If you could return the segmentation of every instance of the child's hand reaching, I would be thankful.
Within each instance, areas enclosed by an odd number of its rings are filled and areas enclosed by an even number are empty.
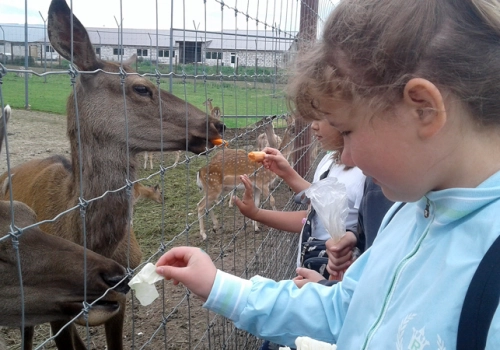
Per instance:
[[[192,247],[178,247],[170,250],[160,257],[156,264],[156,272],[167,280],[173,280],[175,285],[181,283],[192,292],[205,300],[207,299],[214,282],[217,270],[209,255],[200,248]]]
[[[245,174],[241,176],[240,175],[240,179],[243,184],[245,188],[245,191],[243,195],[242,200],[235,196],[232,198],[233,202],[238,208],[243,215],[251,219],[255,219],[256,216],[259,210],[260,209],[256,207],[253,196],[253,185],[251,181],[248,176]]]

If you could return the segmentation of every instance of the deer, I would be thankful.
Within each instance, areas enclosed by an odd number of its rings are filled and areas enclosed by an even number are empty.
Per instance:
[[[98,325],[117,314],[119,307],[119,300],[123,299],[129,288],[127,284],[129,279],[125,268],[112,259],[106,258],[75,243],[62,238],[45,233],[38,227],[35,212],[25,204],[19,201],[0,200],[0,285],[0,308],[1,312],[0,326],[19,328],[25,326],[32,340],[33,326],[52,321],[63,321],[67,322],[81,313],[83,302],[96,304],[89,310],[88,321],[90,325]],[[0,118],[0,152],[5,133],[3,120]],[[21,298],[18,262],[23,272],[22,283],[24,296]],[[8,104],[4,109],[3,117],[6,123],[12,112]],[[80,315],[77,319],[78,324],[86,324],[84,318]],[[25,344],[25,349],[31,349],[33,344],[30,342]],[[86,258],[86,272],[83,264]],[[24,302],[24,314],[21,306]],[[18,254],[14,246],[19,248]],[[87,287],[85,296],[85,282]]]
[[[130,224],[133,209],[130,191],[123,190],[106,193],[109,189],[116,190],[124,187],[126,178],[131,182],[135,181],[138,164],[135,156],[141,152],[188,150],[196,154],[201,153],[214,146],[211,140],[220,139],[224,128],[223,124],[187,102],[156,86],[148,79],[135,73],[128,61],[112,62],[98,59],[86,29],[69,8],[65,0],[52,0],[48,9],[47,26],[50,44],[60,55],[74,64],[69,72],[76,76],[74,88],[67,101],[67,133],[70,143],[70,159],[60,156],[32,160],[14,167],[10,187],[13,199],[24,203],[33,209],[39,221],[56,218],[58,214],[76,206],[85,211],[85,216],[80,215],[80,210],[73,210],[55,220],[39,225],[42,231],[68,240],[81,245],[86,244],[87,248],[124,266],[135,270],[142,260],[142,254]],[[119,300],[118,313],[104,323],[108,350],[123,350],[123,329],[126,301],[124,297]],[[61,333],[54,339],[58,349],[84,349],[85,345],[72,324],[68,326],[62,322],[50,322],[53,334]],[[1,184],[9,174],[5,173],[0,176]],[[97,200],[89,202],[87,200],[103,196]],[[126,120],[129,128],[124,126]]]
[[[213,107],[212,103],[213,99],[212,98],[208,98],[204,103],[203,101],[203,106],[206,106],[210,112],[210,115],[214,118],[220,119],[222,115],[221,109],[217,106],[215,107]]]
[[[149,199],[159,204],[163,204],[162,203],[163,194],[158,184],[154,186],[145,186],[138,182],[134,184],[134,192],[133,196],[134,202],[135,203],[141,199]]]
[[[144,159],[144,164],[143,168],[146,169],[147,169],[147,164],[149,159],[150,168],[152,171],[153,167],[153,163],[154,153],[152,152],[147,152],[147,151],[143,153]],[[179,161],[181,155],[183,151],[179,150],[180,151],[175,151],[175,159],[173,165],[176,165]]]
[[[255,124],[257,128],[258,127],[265,126],[265,132],[261,134],[257,137],[257,149],[263,149],[266,147],[278,148],[282,141],[280,136],[276,135],[274,130],[273,121],[276,117],[276,115],[268,117],[265,117]]]
[[[218,199],[224,190],[230,190],[232,194],[235,189],[243,188],[240,178],[241,175],[248,174],[254,188],[254,201],[257,208],[260,204],[261,193],[265,198],[269,197],[269,201],[272,208],[276,211],[275,200],[270,193],[269,187],[277,177],[274,173],[266,169],[259,164],[248,159],[248,155],[246,151],[242,149],[224,149],[217,153],[210,159],[209,163],[200,169],[197,173],[197,186],[203,191],[204,195],[197,205],[200,234],[203,241],[207,238],[204,220],[204,215],[207,207],[210,208],[212,204]],[[287,118],[287,126],[280,147],[282,154],[288,159],[293,148],[291,141],[294,137],[295,129],[294,119],[290,114]],[[219,228],[218,220],[213,210],[209,211],[215,231]],[[255,231],[259,231],[258,223],[253,220],[253,226]],[[233,201],[230,197],[230,207]]]

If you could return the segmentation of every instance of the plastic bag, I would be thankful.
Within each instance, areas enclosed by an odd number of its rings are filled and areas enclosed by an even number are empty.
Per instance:
[[[348,202],[345,184],[339,182],[337,178],[333,177],[328,177],[322,180],[312,183],[310,187],[303,192],[310,200],[312,205],[316,211],[316,213],[334,241],[338,241],[346,233],[346,219],[348,215]]]

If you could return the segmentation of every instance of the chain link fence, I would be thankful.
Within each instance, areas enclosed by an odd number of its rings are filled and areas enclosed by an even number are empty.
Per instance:
[[[231,149],[256,150],[258,136],[271,128],[282,139],[287,138],[286,118],[289,114],[284,93],[288,73],[303,43],[317,39],[324,20],[335,5],[334,1],[313,0],[221,1],[171,1],[171,23],[162,17],[163,28],[138,29],[126,28],[117,20],[117,29],[87,28],[95,55],[100,59],[121,63],[131,57],[135,57],[132,66],[138,74],[120,74],[114,88],[123,91],[125,112],[128,92],[123,87],[127,80],[136,77],[147,78],[159,89],[165,90],[194,105],[209,115],[216,106],[221,110],[221,120],[227,127],[224,137]],[[196,172],[210,161],[215,153],[224,151],[222,147],[195,155],[184,145],[179,147],[181,158],[173,163],[173,153],[162,150],[154,154],[154,168],[142,166],[142,155],[138,155],[138,160],[125,160],[127,170],[119,186],[110,188],[94,198],[81,198],[48,222],[52,223],[71,212],[78,212],[83,221],[89,205],[100,203],[118,193],[127,193],[130,198],[135,183],[144,185],[159,184],[163,195],[162,204],[139,202],[125,219],[133,228],[143,255],[141,263],[137,266],[128,265],[128,277],[134,276],[147,262],[155,262],[163,252],[173,247],[183,245],[199,246],[209,253],[218,268],[244,278],[249,278],[257,274],[277,280],[291,278],[295,275],[298,235],[262,227],[258,231],[234,208],[227,205],[231,192],[227,191],[203,214],[208,238],[203,241],[199,234],[197,203],[204,196],[196,188]],[[157,287],[161,297],[149,306],[141,306],[132,294],[128,292],[123,335],[124,349],[257,349],[262,340],[235,328],[231,322],[202,308],[202,302],[182,286],[173,286],[171,282],[158,282]],[[118,75],[112,72],[83,71],[61,56],[49,42],[45,25],[23,25],[0,24],[0,100],[2,111],[8,103],[13,109],[13,119],[18,109],[65,114],[66,99],[71,92],[78,98],[77,81],[91,74]],[[293,135],[286,140],[293,150],[289,159],[299,173],[308,179],[312,178],[317,157],[317,151],[307,126],[296,117]],[[47,221],[20,228],[11,223],[9,232],[0,232],[0,265],[4,254],[13,254],[19,258],[14,267],[21,277],[29,268],[29,263],[23,260],[20,237],[31,227],[44,227]],[[293,195],[284,182],[277,178],[270,187],[278,209],[287,211],[305,209],[293,201]],[[103,326],[90,327],[77,327],[80,337],[87,349],[107,349]],[[47,323],[34,327],[34,349],[55,349],[55,335],[50,332]],[[207,27],[207,21],[190,25],[189,6],[203,6],[204,16],[216,14],[222,26],[217,30]],[[29,333],[10,328],[1,330],[0,338],[4,338],[8,349],[28,348],[22,337]],[[16,281],[19,292],[19,326],[24,329],[23,297],[28,291],[21,281]],[[7,147],[2,149],[2,161],[14,180],[11,164],[16,164],[16,154],[10,154]],[[123,124],[125,148],[134,153],[125,114]],[[84,301],[80,315],[85,317],[96,303]],[[219,218],[220,227],[213,231],[210,217],[213,211]],[[173,27],[173,16],[183,16],[184,28]],[[88,171],[81,165],[65,163],[74,173]],[[80,134],[75,144],[85,147],[88,135]],[[2,188],[4,198],[9,198],[9,181],[8,177]],[[102,211],[110,211],[107,220],[119,220],[111,208],[102,207]],[[6,132],[6,144],[20,135]],[[269,209],[269,198],[262,198],[261,206]],[[67,328],[75,318],[61,318]],[[85,269],[85,261],[73,261],[74,265]],[[225,28],[227,17],[234,18],[234,24]],[[71,185],[82,188],[90,185],[82,181]],[[79,156],[77,147],[70,150],[73,159]],[[56,262],[60,255],[46,251]],[[186,132],[191,128],[190,120],[186,119]],[[109,87],[94,86],[105,93]],[[84,226],[84,236],[93,229]],[[45,293],[43,285],[38,285],[39,293]],[[126,0],[122,0],[120,6],[126,6]],[[94,171],[106,172],[105,168]]]

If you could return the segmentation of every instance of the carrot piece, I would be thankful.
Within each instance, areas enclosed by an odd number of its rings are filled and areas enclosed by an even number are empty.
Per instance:
[[[220,138],[218,139],[214,139],[210,141],[216,146],[221,145],[225,145],[227,148],[228,142]]]
[[[248,153],[248,157],[251,161],[258,162],[262,162],[265,158],[266,153],[261,151],[253,151],[255,152],[250,152]]]

